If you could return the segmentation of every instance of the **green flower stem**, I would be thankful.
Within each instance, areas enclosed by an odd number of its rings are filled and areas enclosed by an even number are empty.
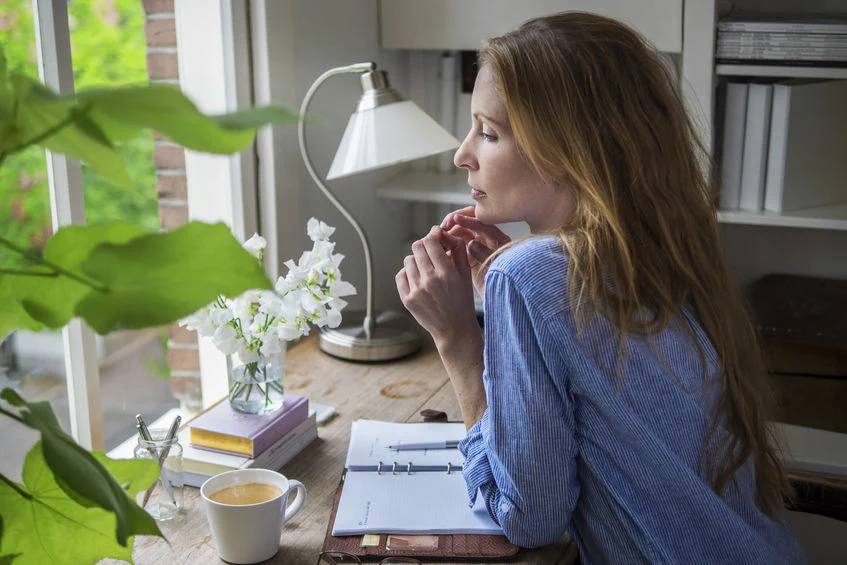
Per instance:
[[[94,281],[67,270],[44,259],[36,254],[29,252],[18,246],[6,238],[0,237],[0,245],[8,248],[41,265],[51,268],[57,274],[61,274],[79,282],[95,290],[105,293],[109,293],[110,289]],[[27,276],[46,276],[42,273],[35,273],[24,271],[16,274]]]

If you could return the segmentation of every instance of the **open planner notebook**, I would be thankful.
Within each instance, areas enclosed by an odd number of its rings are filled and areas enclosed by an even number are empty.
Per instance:
[[[461,470],[464,459],[459,449],[394,450],[389,445],[458,440],[466,435],[464,424],[422,423],[403,424],[368,420],[358,420],[352,424],[351,438],[345,467],[347,471],[332,532],[333,537],[371,533],[408,534],[502,534],[502,530],[490,517],[480,496],[473,508],[469,507],[469,499]]]

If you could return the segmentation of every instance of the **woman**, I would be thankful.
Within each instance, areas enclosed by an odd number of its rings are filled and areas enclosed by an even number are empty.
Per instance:
[[[466,171],[476,206],[457,210],[414,245],[395,281],[403,303],[433,337],[457,395],[469,436],[459,446],[466,458],[464,473],[471,501],[480,495],[510,541],[527,548],[550,543],[566,532],[577,541],[584,563],[797,563],[804,558],[781,516],[788,486],[765,426],[767,381],[755,335],[722,257],[709,188],[703,174],[704,154],[665,64],[644,39],[626,26],[601,16],[569,12],[529,21],[518,30],[486,42],[479,55],[480,68],[472,98],[472,127],[453,160]],[[494,223],[526,221],[534,236],[511,244]],[[472,284],[484,295],[485,330],[481,332],[473,309]]]

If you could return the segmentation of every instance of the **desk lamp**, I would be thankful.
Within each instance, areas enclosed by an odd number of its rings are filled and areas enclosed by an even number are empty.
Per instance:
[[[419,328],[409,317],[392,312],[385,312],[375,317],[373,310],[373,277],[372,254],[366,235],[359,224],[320,179],[309,156],[305,139],[305,119],[313,94],[326,80],[335,75],[359,73],[363,93],[349,121],[327,175],[327,181],[432,155],[458,147],[460,142],[411,101],[405,99],[389,85],[386,73],[377,69],[372,61],[330,69],[319,76],[307,91],[301,106],[298,133],[299,146],[306,169],[317,186],[357,232],[363,248],[367,278],[365,311],[345,312],[341,327],[322,330],[319,340],[321,350],[333,356],[355,361],[382,361],[400,358],[418,350],[422,344]]]

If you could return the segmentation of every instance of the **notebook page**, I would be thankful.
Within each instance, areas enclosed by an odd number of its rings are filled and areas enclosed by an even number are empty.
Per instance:
[[[448,461],[455,470],[460,469],[465,459],[458,449],[397,450],[389,449],[388,445],[443,441],[448,440],[462,440],[466,435],[465,425],[461,423],[397,423],[361,419],[353,422],[346,464],[347,470],[366,471],[375,471],[380,461],[385,469],[391,470],[393,463],[397,462],[396,469],[406,471],[409,461],[416,470],[446,470]]]
[[[465,482],[461,473],[429,472],[406,474],[380,474],[368,472],[347,472],[333,529],[332,535],[353,535],[367,533],[439,534],[462,533],[485,534],[502,534],[502,530],[489,516],[481,496],[477,497],[474,509],[470,508]]]

